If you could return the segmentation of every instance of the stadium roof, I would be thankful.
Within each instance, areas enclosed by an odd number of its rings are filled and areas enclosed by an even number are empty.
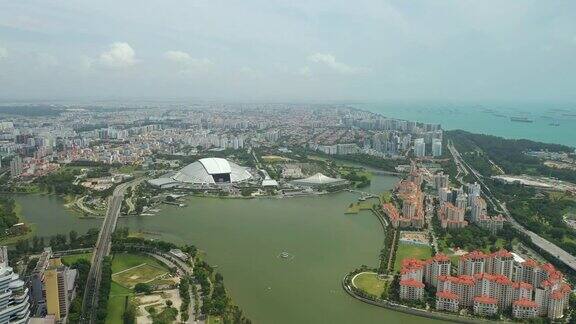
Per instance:
[[[204,158],[199,160],[199,161],[203,166],[209,175],[218,174],[230,173],[232,172],[231,167],[228,161],[222,158]]]
[[[234,183],[244,181],[250,179],[252,176],[245,168],[221,158],[203,158],[184,167],[173,176],[173,179],[180,182],[198,184],[214,184],[222,182],[225,183]]]
[[[342,183],[346,182],[346,180],[333,178],[326,176],[321,173],[317,173],[307,178],[291,181],[295,184],[300,185],[308,185],[313,186],[317,185],[336,184]]]

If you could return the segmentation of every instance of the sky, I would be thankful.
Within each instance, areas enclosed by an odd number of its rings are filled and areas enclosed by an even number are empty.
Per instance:
[[[301,101],[375,101],[390,100],[483,101],[487,100],[576,102],[576,0],[392,0],[315,0],[161,0],[97,0],[0,0],[0,100],[144,98],[155,99],[175,99]]]

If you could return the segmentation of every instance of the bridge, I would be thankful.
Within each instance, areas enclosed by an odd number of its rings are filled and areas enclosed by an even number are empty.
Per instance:
[[[100,286],[102,270],[102,263],[105,257],[109,255],[111,246],[112,236],[116,226],[125,192],[128,187],[134,183],[142,181],[144,179],[139,179],[118,185],[114,190],[112,195],[108,199],[108,206],[104,221],[103,221],[96,244],[94,248],[91,263],[91,267],[87,279],[82,302],[82,321],[88,323],[95,323],[98,304],[98,295]]]

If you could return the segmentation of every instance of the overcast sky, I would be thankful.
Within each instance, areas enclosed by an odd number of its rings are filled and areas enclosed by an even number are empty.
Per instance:
[[[576,101],[576,1],[572,0],[426,0],[344,0],[340,1],[266,0],[221,1],[217,0],[97,0],[0,0],[0,99],[113,98],[187,98],[241,100],[351,100],[355,101],[406,100],[439,100]]]

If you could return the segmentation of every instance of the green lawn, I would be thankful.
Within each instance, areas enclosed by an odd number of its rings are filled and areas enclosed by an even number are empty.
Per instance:
[[[392,193],[389,191],[385,191],[387,192],[382,193],[380,197],[383,204],[384,203],[388,203],[392,202]]]
[[[406,258],[427,259],[431,257],[431,250],[430,246],[426,245],[420,245],[403,243],[399,243],[396,255],[396,258],[394,266],[394,270],[396,271],[400,270],[401,266],[402,260]]]
[[[120,173],[127,174],[133,174],[134,172],[137,168],[137,166],[131,165],[124,165],[119,168],[116,170]]]
[[[136,284],[141,283],[148,283],[154,280],[169,272],[164,268],[147,264],[148,263],[143,263],[135,267],[125,270],[119,273],[114,273],[112,276],[112,280],[127,288],[134,288]]]
[[[74,254],[68,255],[61,257],[62,262],[67,265],[70,265],[81,259],[82,259],[86,260],[90,262],[92,257],[92,253],[82,253],[80,254]]]
[[[114,254],[112,265],[112,272],[113,274],[123,270],[129,269],[142,264],[145,263],[149,265],[155,266],[169,270],[165,265],[159,262],[155,259],[151,257],[145,255],[137,254]]]
[[[142,276],[143,275],[148,276],[149,271],[156,271],[167,272],[169,269],[164,265],[160,263],[155,259],[146,255],[134,254],[114,254],[112,262],[112,266],[113,280],[111,284],[111,289],[107,309],[106,324],[123,324],[123,316],[125,309],[125,304],[126,296],[130,297],[134,295],[132,289],[123,286],[116,281],[114,274],[127,269],[144,264],[146,266],[141,266],[133,270],[124,272],[123,274],[137,275],[143,280],[147,281],[149,279]],[[129,278],[131,281],[130,287],[134,284],[138,282],[137,278]],[[142,270],[142,274],[137,272],[137,270]]]
[[[153,318],[153,323],[174,323],[179,312],[176,308],[172,307],[164,307],[160,313],[150,314]]]
[[[370,210],[376,202],[376,201],[372,199],[369,199],[365,201],[361,201],[353,203],[347,207],[346,214],[356,214],[360,212],[362,210]]]
[[[368,293],[377,297],[380,297],[384,291],[388,289],[389,282],[386,278],[382,280],[378,278],[378,274],[373,272],[366,272],[358,274],[354,277],[352,282],[355,287],[360,289]]]
[[[223,323],[222,319],[218,316],[209,315],[207,320],[207,324],[221,324]]]
[[[130,298],[133,294],[132,290],[126,288],[112,281],[111,286],[110,294],[107,307],[107,315],[105,323],[108,324],[123,324],[123,316],[125,309],[126,297]]]

